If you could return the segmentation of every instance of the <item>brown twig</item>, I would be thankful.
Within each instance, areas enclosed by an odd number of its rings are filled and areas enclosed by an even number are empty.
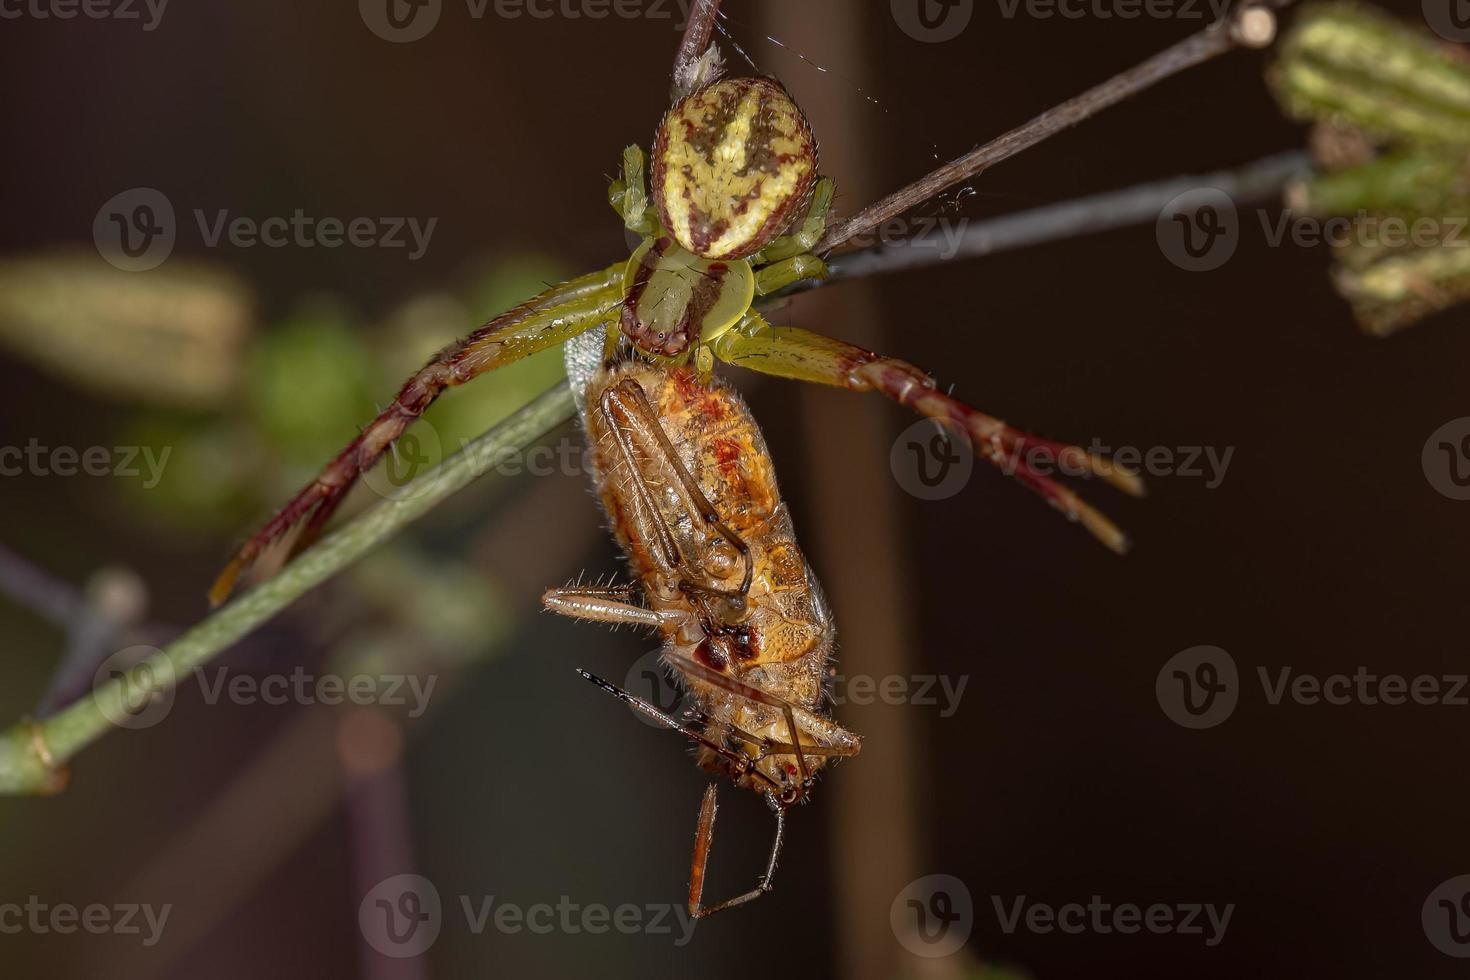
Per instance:
[[[1265,7],[1252,5],[1239,8],[1225,18],[1076,97],[1058,105],[1027,122],[947,164],[845,220],[831,225],[816,251],[833,250],[858,235],[866,233],[956,185],[1127,98],[1171,76],[1239,46],[1263,47],[1274,37],[1274,15]]]
[[[675,101],[697,88],[701,62],[710,45],[722,0],[694,0],[690,10],[684,34],[675,57],[673,73],[673,96]]]

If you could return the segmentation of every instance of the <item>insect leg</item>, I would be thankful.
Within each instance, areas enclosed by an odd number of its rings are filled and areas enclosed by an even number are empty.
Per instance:
[[[791,741],[791,749],[796,758],[800,777],[800,785],[791,799],[782,799],[783,803],[793,803],[803,795],[810,777],[805,758],[805,747],[801,745],[792,704],[783,699],[705,666],[690,658],[670,653],[668,658],[676,668],[703,681],[751,701],[776,708],[781,711],[786,722]]]
[[[549,611],[573,618],[616,625],[627,625],[657,627],[663,622],[658,613],[634,602],[631,588],[627,586],[611,588],[573,586],[549,590],[542,597],[543,606]]]
[[[682,734],[719,755],[731,763],[738,774],[749,773],[776,787],[775,782],[755,767],[749,757],[717,743],[698,730],[674,718],[647,701],[636,696],[608,681],[578,667],[577,673],[603,690],[666,727]]]
[[[766,797],[776,817],[776,831],[766,868],[756,887],[750,891],[712,906],[704,906],[702,902],[705,874],[712,843],[717,810],[716,783],[707,787],[702,799],[697,825],[688,899],[688,910],[692,918],[703,918],[718,912],[745,904],[771,891],[773,878],[784,841],[785,823],[785,809],[769,792]]]
[[[956,425],[969,436],[978,452],[1000,469],[1017,477],[1070,519],[1077,520],[1105,545],[1117,552],[1127,551],[1128,539],[1112,521],[1033,465],[1032,456],[1043,454],[1059,467],[1093,474],[1133,496],[1142,496],[1142,484],[1137,475],[1100,456],[1077,447],[1028,435],[937,390],[933,379],[912,365],[799,328],[773,326],[753,312],[714,343],[714,354],[722,360],[769,375],[862,391],[875,390],[920,414]]]
[[[413,421],[417,420],[446,387],[462,384],[485,372],[567,340],[608,320],[620,299],[621,266],[616,266],[556,286],[525,304],[496,318],[474,333],[440,352],[402,387],[392,404],[244,545],[217,578],[210,591],[210,602],[216,606],[228,597],[241,573],[251,566],[263,550],[305,520],[307,524],[291,549],[293,555],[311,543],[361,474],[368,470]]]
[[[646,510],[658,523],[660,538],[671,567],[681,567],[700,578],[706,577],[704,570],[692,566],[679,550],[672,533],[658,508],[638,462],[639,456],[634,439],[647,451],[656,451],[662,461],[675,476],[685,494],[685,504],[701,520],[727,541],[742,557],[744,568],[742,583],[736,590],[723,590],[692,583],[690,589],[699,593],[727,600],[742,607],[753,579],[754,563],[749,545],[723,521],[675,450],[641,386],[631,377],[604,390],[599,407],[629,470],[635,492]]]

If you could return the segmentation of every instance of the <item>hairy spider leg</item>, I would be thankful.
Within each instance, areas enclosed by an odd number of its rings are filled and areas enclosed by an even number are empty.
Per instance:
[[[212,606],[227,599],[242,572],[249,568],[264,549],[306,519],[308,523],[290,549],[293,556],[311,543],[358,479],[446,388],[468,382],[481,374],[557,344],[615,318],[620,301],[624,262],[558,285],[497,318],[436,355],[400,389],[392,404],[373,421],[328,465],[241,548],[212,585],[209,595]]]
[[[1078,521],[1108,548],[1122,554],[1130,546],[1127,537],[1115,524],[1069,489],[1034,468],[1030,456],[1041,451],[1058,465],[1090,473],[1135,497],[1144,494],[1139,476],[1082,448],[1030,435],[937,390],[934,379],[912,365],[798,327],[774,326],[753,312],[713,343],[714,354],[720,360],[773,376],[840,387],[859,392],[873,390],[923,415],[953,424],[967,434],[980,454],[998,468],[1017,477],[1070,519]]]

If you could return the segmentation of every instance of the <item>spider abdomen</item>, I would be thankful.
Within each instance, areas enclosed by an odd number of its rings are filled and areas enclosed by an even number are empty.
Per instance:
[[[818,150],[805,115],[779,83],[770,78],[734,78],[712,84],[678,101],[661,123],[654,146],[653,196],[662,224],[686,250],[706,259],[731,259],[752,255],[782,233],[804,207],[817,177]]]

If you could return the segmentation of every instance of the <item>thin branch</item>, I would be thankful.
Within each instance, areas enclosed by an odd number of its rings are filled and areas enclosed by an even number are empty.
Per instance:
[[[673,95],[676,100],[694,91],[698,86],[701,63],[710,45],[722,0],[694,0],[689,13],[685,31],[675,57],[673,73]]]
[[[1274,37],[1274,15],[1262,6],[1247,6],[1137,65],[945,165],[921,179],[879,201],[850,218],[831,226],[815,251],[833,250],[856,236],[863,235],[962,182],[1125,99],[1173,75],[1240,46],[1262,47]]]
[[[428,513],[442,500],[467,485],[507,453],[521,451],[574,414],[570,389],[563,381],[406,487],[399,499],[384,501],[305,553],[273,577],[203,620],[159,653],[47,719],[21,723],[0,734],[0,794],[35,794],[59,791],[65,784],[65,763],[112,728],[109,717],[119,717],[142,696],[166,690],[187,673],[236,642],[305,593],[355,561],[403,527]]]
[[[1176,196],[1204,187],[1216,188],[1238,203],[1260,200],[1282,191],[1292,179],[1308,173],[1312,166],[1311,155],[1304,151],[1288,151],[1257,160],[1237,170],[1175,177],[982,220],[956,219],[961,228],[957,235],[943,225],[919,235],[842,254],[828,261],[828,276],[821,280],[803,280],[770,297],[775,300],[837,282],[929,267],[947,262],[978,258],[997,253],[1153,221]]]

